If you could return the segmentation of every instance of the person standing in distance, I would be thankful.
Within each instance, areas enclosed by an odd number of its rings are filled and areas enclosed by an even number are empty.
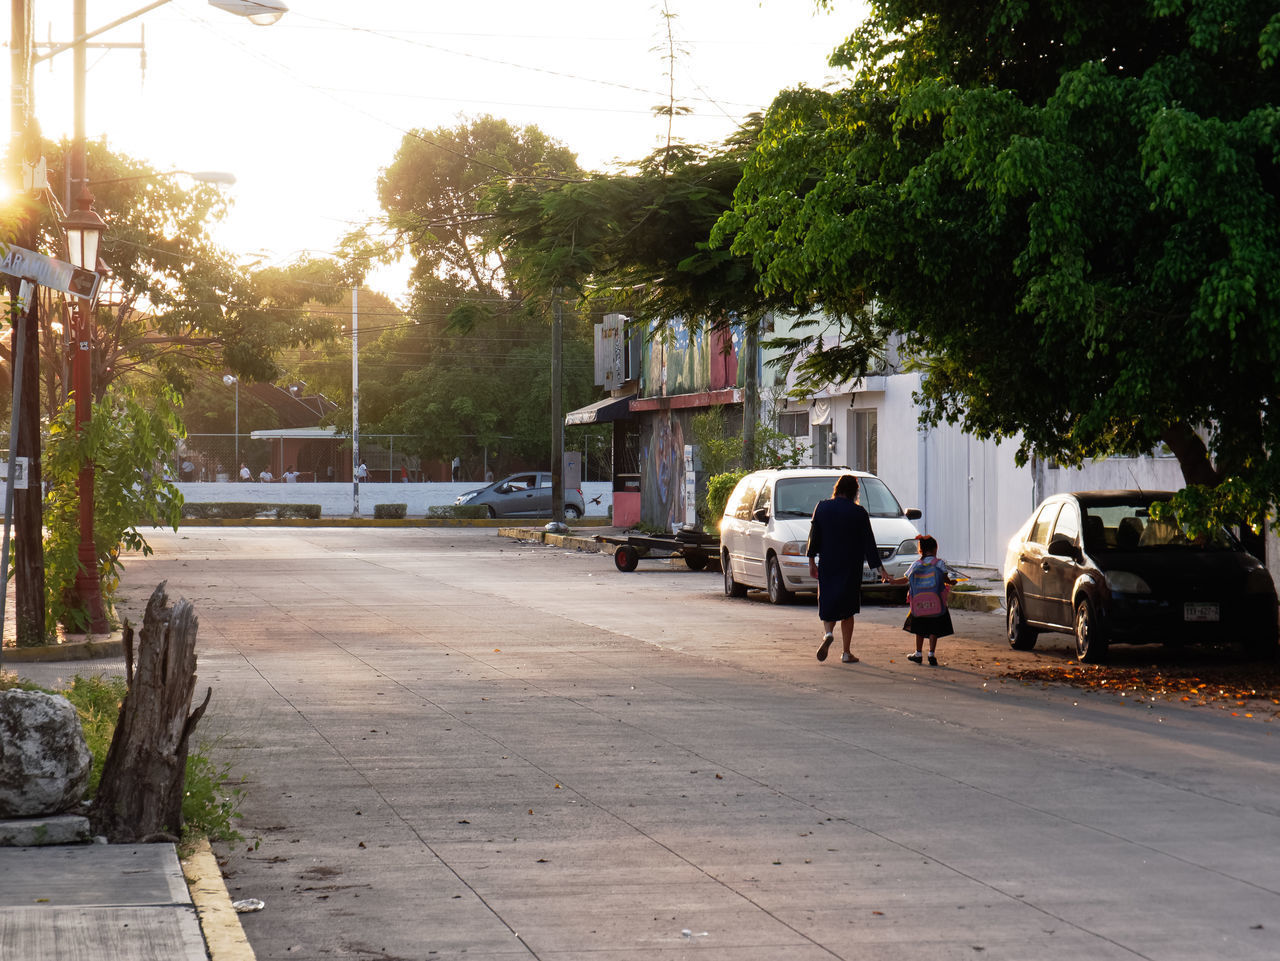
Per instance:
[[[823,624],[823,640],[816,654],[817,660],[825,662],[837,622],[841,631],[843,663],[855,663],[859,660],[850,650],[856,615],[860,609],[860,591],[863,560],[874,570],[878,569],[882,582],[888,578],[877,550],[869,516],[864,508],[857,503],[858,481],[852,474],[844,474],[835,481],[832,498],[818,502],[813,513],[807,548],[810,576],[817,579],[819,616]]]
[[[248,482],[252,480],[252,476],[250,470],[243,462],[240,467],[239,475],[241,482]]]

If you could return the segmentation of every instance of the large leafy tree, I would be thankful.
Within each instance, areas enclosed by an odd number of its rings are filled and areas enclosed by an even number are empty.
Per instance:
[[[391,164],[379,179],[379,195],[396,245],[412,262],[410,303],[402,319],[384,325],[360,352],[362,432],[416,435],[422,455],[429,458],[474,457],[478,465],[484,451],[510,457],[513,463],[546,457],[549,426],[550,364],[549,291],[526,283],[509,271],[498,223],[483,202],[496,183],[566,183],[582,176],[572,152],[534,127],[518,128],[501,119],[485,116],[452,127],[408,133]],[[591,396],[591,341],[589,328],[573,315],[566,320],[564,396],[569,404],[585,403]]]
[[[532,126],[517,128],[504,120],[486,115],[452,127],[407,133],[393,161],[379,178],[378,193],[398,246],[413,260],[414,313],[437,311],[443,289],[472,294],[473,307],[493,312],[503,305],[486,306],[486,300],[516,291],[509,289],[503,257],[496,240],[493,221],[480,202],[493,184],[512,182],[561,182],[578,178],[581,172],[571,151]]]
[[[1112,453],[1137,454],[1164,443],[1177,455],[1190,488],[1183,503],[1256,523],[1280,491],[1276,397],[1280,395],[1280,21],[1273,3],[1256,0],[1130,0],[1104,5],[1068,0],[1035,5],[1009,0],[882,0],[834,59],[855,71],[842,90],[790,90],[777,97],[718,239],[754,261],[765,292],[789,294],[798,306],[825,306],[852,324],[875,322],[901,331],[927,368],[922,394],[926,422],[957,422],[980,437],[1021,437],[1020,457],[1037,452],[1073,462]],[[841,379],[860,372],[846,351],[817,351],[806,363],[811,375]]]
[[[347,275],[337,261],[306,259],[282,268],[247,269],[214,243],[209,230],[225,214],[227,202],[218,187],[181,176],[169,176],[146,163],[111,151],[103,141],[89,144],[87,167],[97,210],[108,224],[98,256],[112,271],[95,312],[94,393],[100,400],[120,377],[143,389],[168,385],[183,393],[201,373],[231,371],[246,381],[269,381],[279,376],[278,355],[285,347],[315,343],[334,334],[332,319],[312,309],[318,303],[339,297]],[[47,226],[49,248],[56,250],[61,239],[51,213]],[[51,183],[62,182],[62,170],[50,171]],[[50,145],[47,156],[65,156]]]

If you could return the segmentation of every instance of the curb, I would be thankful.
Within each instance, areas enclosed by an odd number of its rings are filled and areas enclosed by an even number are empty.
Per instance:
[[[601,544],[592,537],[583,535],[550,533],[540,528],[521,528],[499,527],[497,531],[498,535],[524,541],[536,541],[544,544],[592,552],[601,552]]]
[[[985,612],[992,612],[1002,609],[1004,605],[1003,598],[994,593],[972,592],[958,592],[953,590],[948,601],[948,608]]]
[[[30,647],[4,647],[1,659],[5,663],[23,663],[79,661],[123,656],[123,642],[120,633],[104,635],[101,640],[88,640]]]
[[[182,868],[197,914],[211,961],[256,961],[256,957],[233,906],[220,869],[207,839],[201,839],[191,855],[181,861]]]

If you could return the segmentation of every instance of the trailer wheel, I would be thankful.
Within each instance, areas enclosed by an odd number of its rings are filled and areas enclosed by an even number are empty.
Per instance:
[[[617,548],[614,555],[615,565],[620,572],[631,572],[635,571],[638,565],[639,557],[639,552],[633,547],[629,545],[622,545]]]
[[[699,548],[693,548],[685,551],[683,555],[685,563],[689,570],[697,572],[704,570],[707,567],[709,559],[705,551]]]

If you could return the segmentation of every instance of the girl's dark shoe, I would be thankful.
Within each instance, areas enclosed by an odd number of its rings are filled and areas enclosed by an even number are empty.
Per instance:
[[[936,656],[931,653],[928,657],[928,663],[932,666],[937,666],[938,662]]]

